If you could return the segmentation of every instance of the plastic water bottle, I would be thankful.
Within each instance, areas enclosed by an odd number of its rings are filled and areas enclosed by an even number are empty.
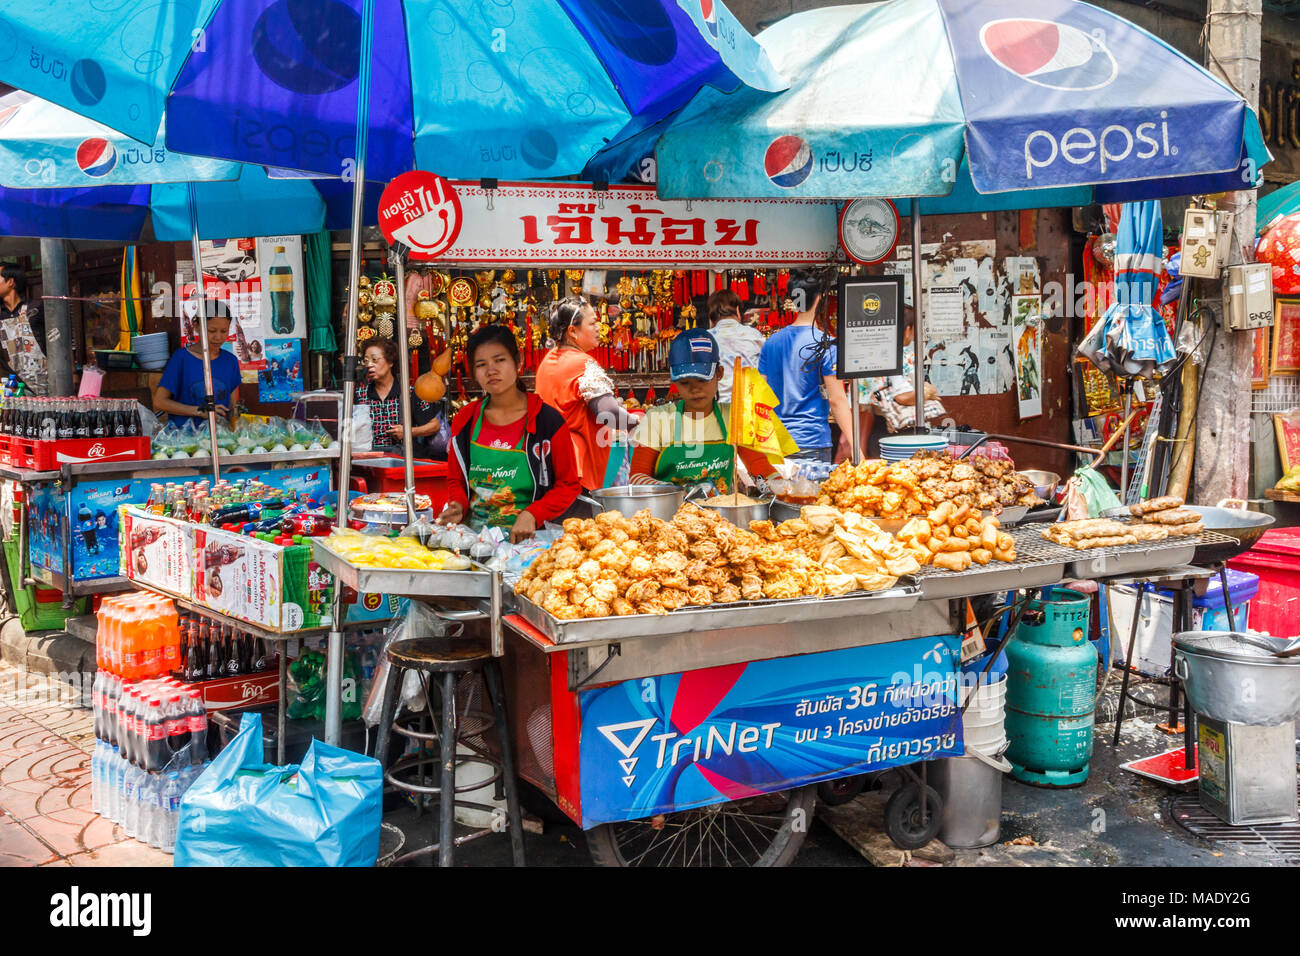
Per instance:
[[[104,815],[117,824],[121,820],[121,810],[122,802],[121,795],[123,758],[118,747],[114,744],[111,748],[111,756],[106,767],[106,787],[107,803]]]
[[[161,792],[161,821],[160,848],[165,852],[170,853],[174,852],[178,828],[180,803],[186,788],[177,771],[172,771],[167,774],[167,778]]]
[[[144,782],[145,772],[137,766],[132,766],[126,775],[124,789],[125,809],[124,814],[125,820],[124,829],[128,837],[137,838],[140,832],[141,803],[140,796],[140,787]]]
[[[102,783],[103,763],[103,740],[97,740],[92,755],[92,812],[100,815],[102,808],[103,787]]]
[[[163,782],[160,774],[150,773],[143,788],[142,815],[141,840],[156,848],[161,847],[164,826],[163,819],[162,792]]]

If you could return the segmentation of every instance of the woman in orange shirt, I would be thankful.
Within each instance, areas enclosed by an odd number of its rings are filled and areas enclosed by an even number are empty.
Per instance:
[[[552,304],[548,328],[554,347],[541,359],[535,379],[535,393],[547,404],[559,410],[564,417],[572,437],[584,491],[605,487],[611,446],[618,436],[613,433],[630,431],[635,425],[626,410],[617,399],[612,379],[589,354],[599,343],[598,320],[595,309],[582,297],[570,296]]]

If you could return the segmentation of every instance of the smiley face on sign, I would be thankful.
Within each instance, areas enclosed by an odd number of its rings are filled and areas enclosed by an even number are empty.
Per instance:
[[[385,189],[379,203],[379,223],[382,233],[390,243],[401,242],[410,249],[410,258],[418,260],[434,260],[452,247],[460,231],[462,220],[461,204],[454,188],[444,177],[425,171],[417,170],[399,175]]]

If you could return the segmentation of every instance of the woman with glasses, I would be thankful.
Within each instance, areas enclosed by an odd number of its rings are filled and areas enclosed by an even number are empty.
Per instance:
[[[355,403],[369,406],[372,425],[373,447],[402,447],[404,430],[401,418],[400,392],[396,383],[397,364],[400,354],[397,344],[392,339],[376,338],[367,343],[361,359],[367,373],[367,383],[356,388]],[[413,448],[417,457],[424,457],[432,452],[431,441],[442,426],[433,406],[420,398],[411,390],[411,407]]]
[[[598,320],[595,309],[582,297],[571,296],[551,304],[549,330],[554,346],[540,361],[535,380],[537,396],[564,415],[573,443],[583,489],[594,490],[615,483],[620,468],[610,468],[611,446],[636,425],[617,398],[612,379],[589,354],[599,343]]]

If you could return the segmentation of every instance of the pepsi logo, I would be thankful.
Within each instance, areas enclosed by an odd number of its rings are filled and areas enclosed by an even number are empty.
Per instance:
[[[711,0],[701,0],[700,5],[702,18],[711,36],[715,39],[718,37],[719,32],[718,28],[716,4]]]
[[[76,161],[82,172],[94,178],[102,178],[112,171],[117,161],[117,152],[112,143],[105,139],[96,137],[84,140],[78,147],[76,153]]]
[[[814,165],[814,160],[811,148],[801,137],[794,135],[787,135],[776,138],[767,148],[764,159],[765,171],[772,183],[782,188],[793,188],[802,184],[812,172]]]
[[[980,41],[988,55],[1006,70],[1035,85],[1060,90],[1092,90],[1108,86],[1117,76],[1118,66],[1099,31],[1090,35],[1075,27],[1044,20],[1015,18],[990,21],[980,31]]]

